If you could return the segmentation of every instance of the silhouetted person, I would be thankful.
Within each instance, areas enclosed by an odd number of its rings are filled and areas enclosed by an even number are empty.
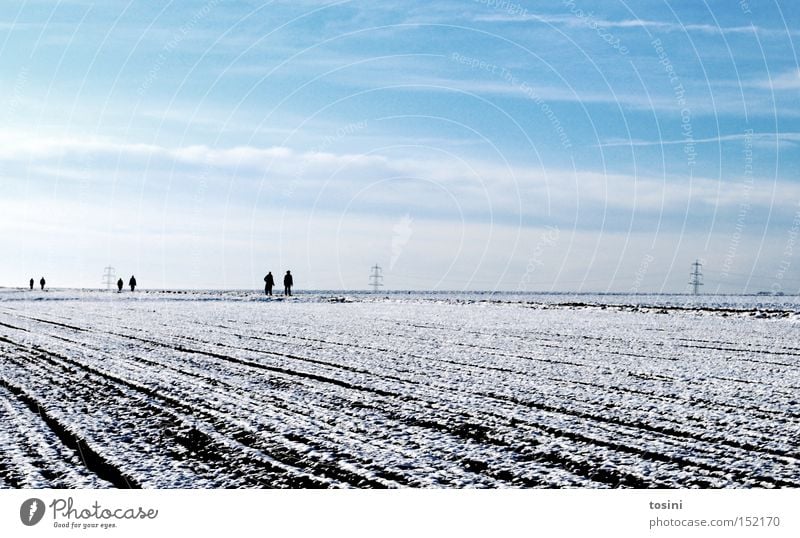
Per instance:
[[[39,282],[41,287],[42,292],[43,291],[45,287],[46,282],[44,277],[42,277]]]
[[[287,271],[283,281],[284,283],[284,295],[291,296],[291,288],[293,285],[293,278],[290,271]]]
[[[120,294],[123,288],[124,284],[124,283],[122,279],[120,277],[117,282],[118,291]]]
[[[130,287],[132,292],[134,292],[137,284],[137,282],[135,278],[136,277],[132,275],[129,281],[129,285]]]
[[[30,290],[33,290],[34,288],[34,280],[32,277],[29,282],[30,288]]]
[[[274,278],[271,272],[267,272],[269,273],[264,277],[265,285],[265,294],[271,296],[272,296],[272,290],[275,284]]]

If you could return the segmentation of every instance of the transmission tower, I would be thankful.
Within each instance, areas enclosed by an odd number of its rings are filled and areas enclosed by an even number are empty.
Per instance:
[[[698,295],[699,291],[699,287],[703,285],[702,280],[702,276],[701,269],[702,265],[697,259],[692,265],[692,271],[690,274],[691,279],[689,284],[693,286],[693,294]]]
[[[371,267],[371,271],[369,279],[374,292],[378,292],[379,288],[383,286],[382,279],[383,281],[382,268],[376,264],[375,266]]]
[[[109,266],[104,268],[103,281],[103,285],[105,283],[106,289],[112,289],[116,281],[115,280],[116,276],[114,267]]]

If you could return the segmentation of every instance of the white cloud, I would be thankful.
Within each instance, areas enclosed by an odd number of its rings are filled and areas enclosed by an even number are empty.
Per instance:
[[[267,147],[237,146],[229,148],[217,148],[204,145],[195,145],[173,148],[151,144],[121,142],[109,139],[93,138],[89,139],[46,137],[33,137],[10,133],[0,133],[0,159],[7,161],[26,162],[40,162],[44,159],[63,159],[70,156],[118,157],[123,158],[171,159],[186,164],[233,169],[239,167],[268,170],[274,167],[284,171],[301,165],[305,168],[378,165],[385,164],[385,159],[379,156],[368,156],[360,154],[335,154],[327,152],[297,152],[289,148],[280,146]]]
[[[800,90],[800,69],[794,69],[769,79],[755,82],[755,86],[762,88],[774,90]]]
[[[267,196],[273,202],[314,204],[340,212],[345,206],[372,214],[394,207],[411,208],[448,218],[461,213],[476,218],[540,218],[544,215],[571,215],[573,211],[592,209],[631,212],[672,212],[679,216],[691,202],[716,207],[736,208],[741,198],[735,189],[722,188],[723,179],[696,177],[690,180],[649,170],[634,175],[584,170],[547,169],[516,165],[503,165],[419,148],[415,154],[385,152],[365,154],[322,152],[301,152],[285,147],[252,147],[213,148],[203,145],[172,148],[150,144],[128,143],[108,140],[43,138],[33,139],[0,135],[0,161],[16,165],[27,177],[26,184],[40,176],[45,181],[59,181],[58,196],[87,200],[102,196],[104,184],[112,192],[134,193],[146,188],[148,193],[139,196],[166,197],[196,192],[198,182],[211,183],[202,188],[222,196],[234,181],[240,198]],[[800,197],[800,185],[768,178],[759,182],[775,184],[775,197],[770,189],[751,193],[747,202],[762,207],[780,207]],[[774,138],[799,142],[800,133],[757,133],[754,140]],[[605,146],[675,144],[683,142],[611,141]],[[696,140],[699,142],[742,140],[743,134]],[[197,170],[207,170],[206,177]]]
[[[538,84],[521,78],[514,84],[500,81],[496,82],[470,79],[421,78],[406,85],[409,90],[432,91],[446,92],[451,91],[461,91],[467,93],[481,95],[499,95],[531,100],[538,98],[547,103],[572,102],[587,104],[596,103],[618,105],[624,108],[630,107],[647,110],[657,109],[664,110],[676,109],[675,98],[616,92],[612,89],[605,91],[589,91],[575,87],[562,87]]]
[[[800,132],[781,132],[777,133],[759,133],[722,135],[713,137],[695,138],[690,141],[694,143],[713,143],[740,142],[748,140],[755,142],[771,142],[772,144],[780,142],[800,143]],[[654,140],[650,141],[646,140],[630,139],[612,139],[595,146],[598,147],[628,147],[651,146],[674,145],[683,145],[687,143],[687,139],[669,140]]]
[[[515,15],[503,14],[478,15],[472,19],[476,21],[495,22],[539,22],[548,24],[572,27],[584,27],[589,23],[604,28],[634,28],[651,29],[664,32],[697,32],[709,34],[753,34],[783,36],[797,35],[797,32],[780,29],[769,29],[753,25],[745,26],[733,26],[729,27],[707,24],[659,21],[643,19],[629,19],[611,20],[599,18],[587,12],[585,16],[539,14],[529,13]]]

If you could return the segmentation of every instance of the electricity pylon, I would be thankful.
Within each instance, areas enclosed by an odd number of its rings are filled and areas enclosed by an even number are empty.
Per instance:
[[[111,290],[116,282],[115,280],[116,276],[114,267],[109,266],[104,268],[103,282],[106,286],[106,290],[107,289]]]
[[[697,259],[692,265],[693,269],[690,275],[691,279],[689,284],[693,286],[693,294],[698,295],[699,291],[699,287],[703,285],[702,280],[702,276],[701,269],[702,265]]]
[[[377,264],[371,268],[370,281],[370,286],[372,286],[374,292],[378,292],[379,288],[383,286],[382,279],[383,281],[382,268]]]

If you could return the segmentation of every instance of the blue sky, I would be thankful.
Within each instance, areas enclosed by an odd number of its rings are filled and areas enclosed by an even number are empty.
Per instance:
[[[606,1],[509,2],[494,0],[448,2],[190,1],[157,3],[136,1],[30,0],[0,10],[0,250],[0,286],[18,286],[43,273],[54,286],[98,286],[106,264],[152,288],[256,288],[268,269],[279,275],[291,268],[300,288],[365,288],[371,264],[383,265],[388,288],[685,292],[692,260],[704,261],[707,292],[800,291],[800,178],[800,69],[795,42],[800,36],[800,16],[790,2]]]

